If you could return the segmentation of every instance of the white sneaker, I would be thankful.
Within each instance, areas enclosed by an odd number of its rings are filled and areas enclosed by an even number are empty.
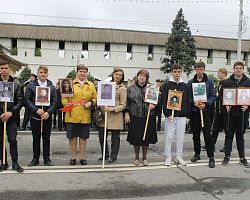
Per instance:
[[[179,165],[186,166],[187,165],[186,161],[184,161],[182,157],[177,158],[175,160],[176,164],[181,164]]]
[[[167,166],[171,166],[171,158],[167,157],[164,164]]]

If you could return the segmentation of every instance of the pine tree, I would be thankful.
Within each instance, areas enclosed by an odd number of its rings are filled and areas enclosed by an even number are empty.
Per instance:
[[[192,37],[190,29],[188,26],[188,22],[184,18],[183,12],[181,8],[172,24],[172,32],[169,37],[166,46],[166,52],[167,58],[163,59],[164,66],[161,67],[161,70],[165,73],[169,73],[171,65],[176,63],[180,64],[183,68],[184,72],[188,75],[191,73],[195,64],[196,54],[196,50],[194,38]]]
[[[70,78],[75,79],[76,75],[76,72],[74,68],[72,71],[70,71],[66,78]]]
[[[31,73],[31,71],[27,65],[21,72],[19,78],[19,80],[21,84],[25,83],[28,79],[29,80]]]

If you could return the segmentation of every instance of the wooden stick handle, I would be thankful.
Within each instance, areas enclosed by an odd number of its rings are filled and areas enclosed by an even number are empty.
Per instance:
[[[204,125],[204,122],[203,113],[202,109],[200,109],[201,122],[201,126],[203,129]]]
[[[41,135],[43,131],[43,120],[41,120]],[[42,109],[43,111],[43,107],[42,105]]]
[[[7,163],[5,163],[6,157],[6,135],[7,121],[4,121],[4,125],[3,136],[3,158],[2,163],[5,164]],[[4,112],[6,115],[7,109],[7,102],[5,102],[4,105]]]
[[[104,136],[103,151],[103,155],[102,168],[106,167],[105,166],[105,158],[106,148],[106,144],[107,130],[107,111],[105,111],[105,121],[104,132]]]
[[[174,110],[172,110],[171,119],[172,124],[174,121]]]
[[[146,121],[145,130],[144,128],[144,133],[143,140],[145,140],[147,131],[148,124],[150,113],[150,109],[148,109],[147,117]]]

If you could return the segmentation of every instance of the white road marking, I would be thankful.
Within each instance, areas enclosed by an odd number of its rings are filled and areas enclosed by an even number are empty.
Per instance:
[[[44,166],[28,167],[24,167],[24,172],[21,174],[32,174],[53,173],[79,173],[100,172],[111,172],[130,171],[149,170],[160,169],[177,168],[177,165],[173,164],[172,165],[168,167],[164,165],[164,162],[157,162],[153,163],[149,163],[149,166],[144,166],[143,167],[141,163],[140,166],[136,166],[131,164],[122,164],[106,165],[104,169],[102,169],[102,164],[98,165],[76,166],[50,166],[52,167]],[[195,163],[188,162],[187,166],[182,166],[180,165],[178,166],[184,168],[191,167],[208,166],[208,160],[201,160]],[[0,174],[16,174],[18,173],[12,170],[6,170],[2,172],[0,172]],[[235,164],[239,163],[239,158],[231,158],[229,164]],[[221,159],[216,159],[215,162],[216,165],[221,165]],[[250,160],[250,157],[245,158]]]

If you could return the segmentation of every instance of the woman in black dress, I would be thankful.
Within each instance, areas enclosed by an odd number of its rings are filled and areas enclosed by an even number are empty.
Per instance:
[[[134,164],[138,166],[140,162],[139,157],[139,152],[142,145],[143,158],[142,156],[142,162],[144,166],[148,166],[148,162],[146,159],[147,152],[150,144],[154,144],[157,142],[156,123],[156,118],[154,109],[156,105],[151,104],[144,102],[147,83],[148,83],[149,75],[148,71],[144,70],[140,70],[137,74],[137,79],[134,84],[129,87],[127,91],[127,104],[125,112],[125,123],[129,124],[128,129],[128,133],[127,140],[130,144],[134,146],[135,154],[135,159]],[[148,109],[150,109],[150,115],[148,123],[147,131],[145,140],[143,140],[144,130],[145,128]]]

